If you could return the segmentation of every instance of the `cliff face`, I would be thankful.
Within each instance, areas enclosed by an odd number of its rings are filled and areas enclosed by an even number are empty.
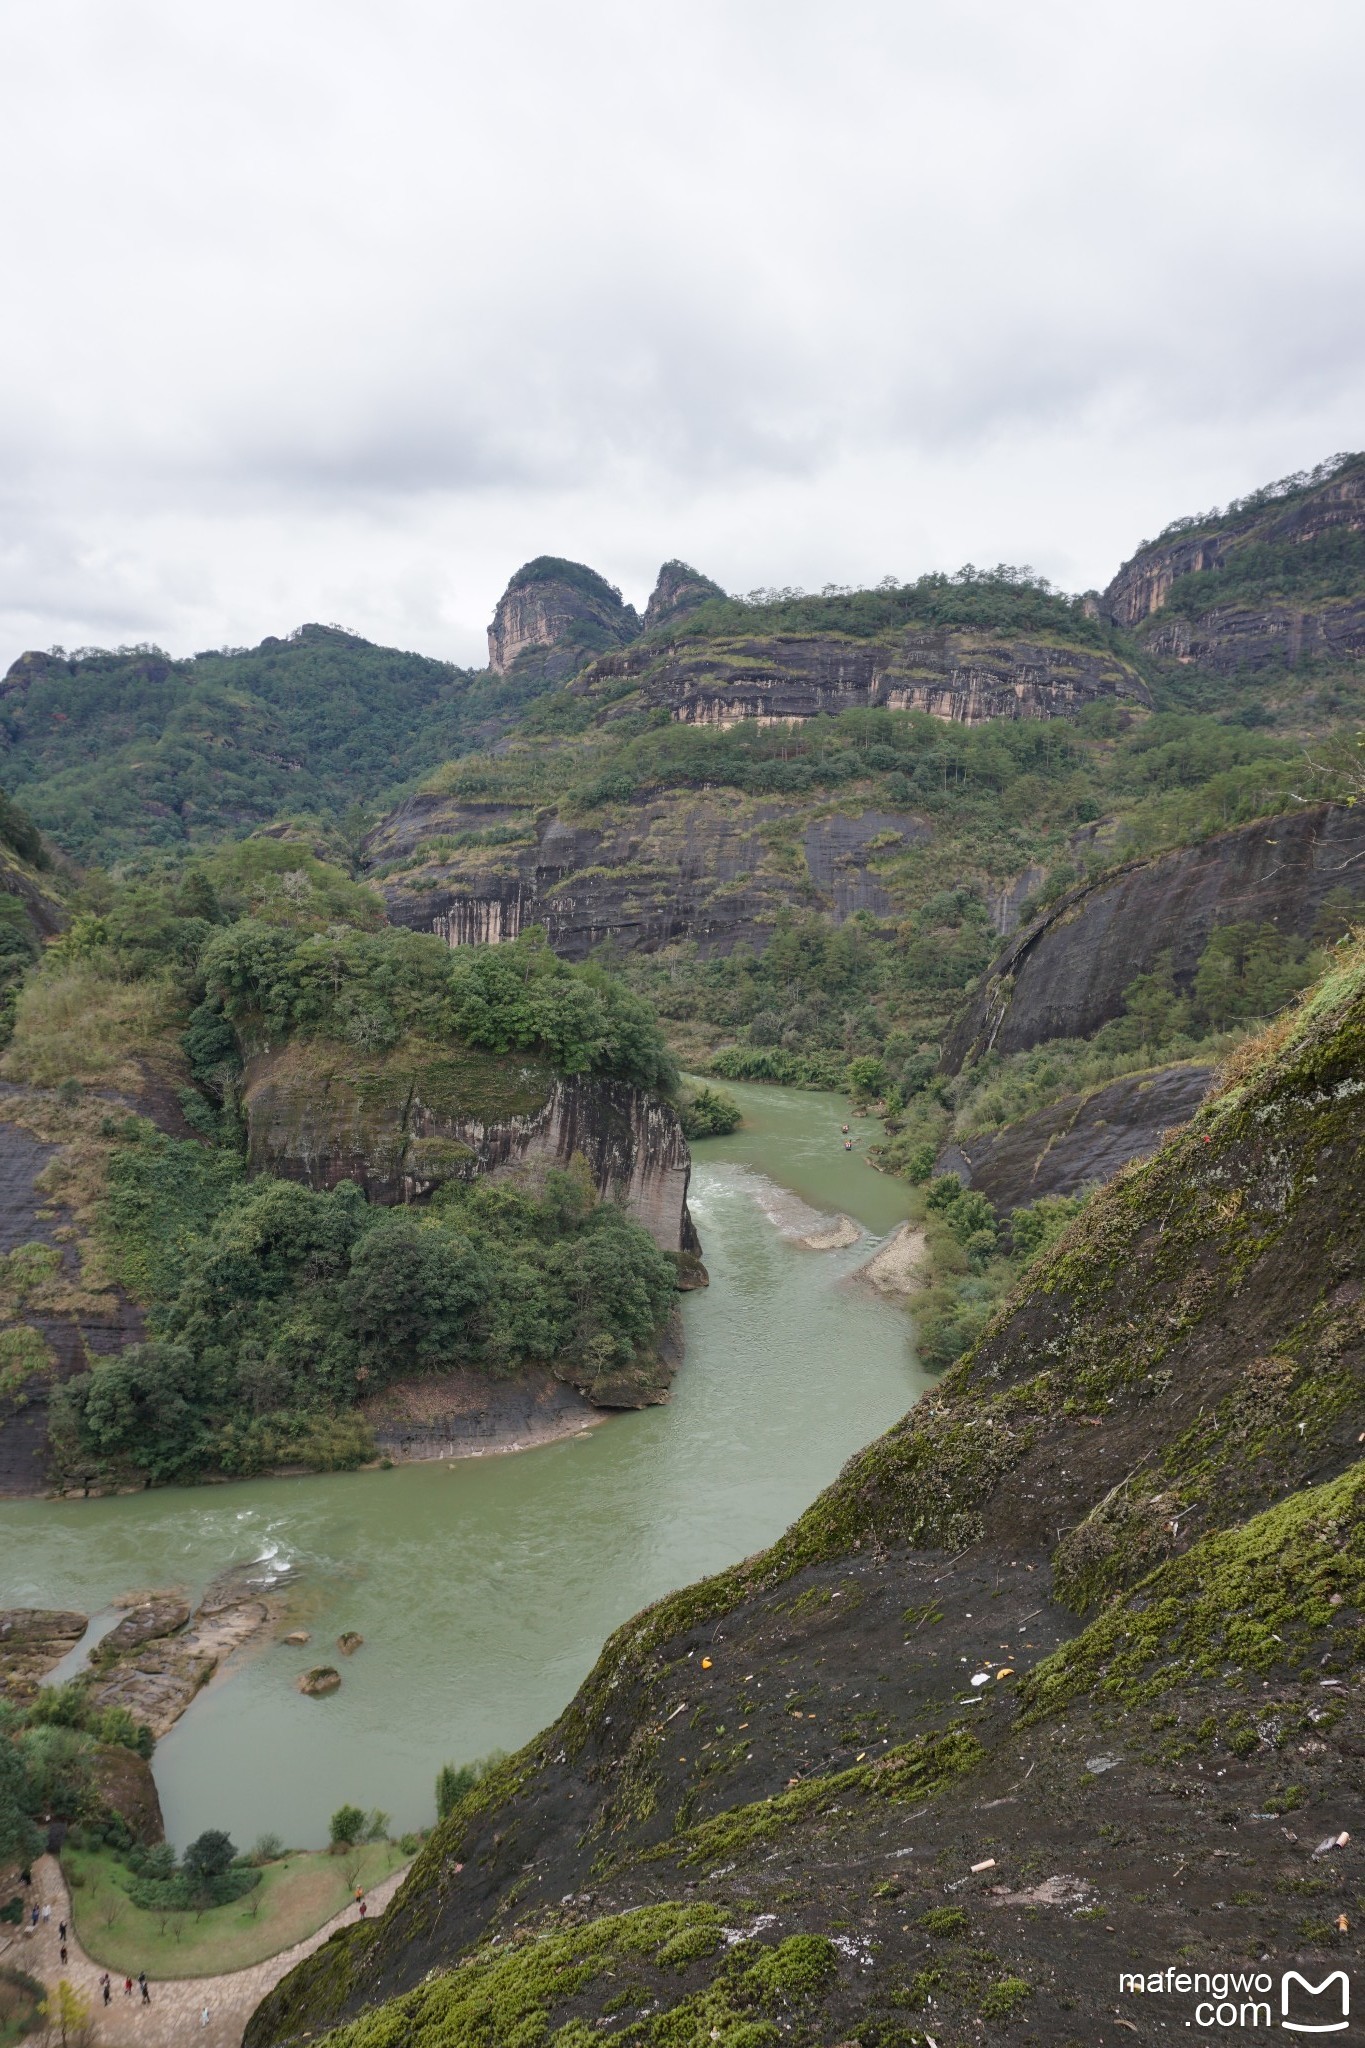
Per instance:
[[[1365,1597],[1365,1344],[1356,1166],[1365,1060],[1365,966],[1357,959],[1159,1154],[1102,1191],[934,1394],[863,1454],[772,1549],[655,1605],[620,1629],[559,1721],[496,1771],[439,1826],[382,1922],[349,1928],[287,1977],[249,2023],[247,2048],[282,2048],[342,2023],[333,2048],[474,2048],[483,2040],[628,2038],[652,2048],[693,2041],[901,2044],[993,2038],[1012,2020],[1035,2041],[1110,2040],[1117,2020],[1142,2039],[1197,2024],[1195,1998],[1164,1977],[1168,1958],[1265,1973],[1259,2026],[1273,2028],[1284,1972],[1318,1982],[1343,1961],[1359,1883],[1352,1844],[1365,1817],[1365,1711],[1357,1678]]]
[[[1328,600],[1311,607],[1276,602],[1262,607],[1217,606],[1193,618],[1181,615],[1153,618],[1142,636],[1144,648],[1154,655],[1219,674],[1250,673],[1277,667],[1296,667],[1307,661],[1353,662],[1365,658],[1365,598]]]
[[[1190,523],[1138,551],[1120,570],[1101,599],[1101,612],[1119,626],[1137,632],[1142,647],[1154,655],[1222,674],[1298,664],[1310,660],[1357,661],[1365,651],[1365,570],[1348,538],[1365,532],[1365,457],[1340,458],[1305,477],[1288,479],[1223,514]]]
[[[687,1207],[690,1155],[673,1107],[625,1083],[584,1076],[565,1078],[527,1058],[509,1058],[410,1041],[385,1054],[358,1054],[354,1047],[299,1040],[250,1060],[243,1082],[251,1167],[326,1189],[351,1179],[374,1201],[387,1204],[422,1199],[446,1181],[510,1174],[532,1178],[580,1157],[587,1162],[600,1195],[619,1201],[665,1250],[694,1252],[699,1248]]]
[[[1007,1054],[1059,1037],[1085,1037],[1122,1012],[1123,992],[1135,977],[1151,969],[1160,953],[1170,950],[1177,982],[1187,986],[1213,927],[1236,921],[1276,924],[1284,933],[1307,938],[1325,897],[1342,887],[1365,900],[1365,809],[1327,804],[1266,820],[1141,864],[1063,897],[1057,906],[1022,930],[999,955],[944,1046],[943,1066],[951,1074],[992,1048]]]
[[[499,675],[531,657],[538,657],[537,667],[546,682],[557,682],[576,672],[592,652],[626,643],[638,634],[641,624],[633,608],[622,603],[620,592],[586,566],[546,556],[524,565],[510,580],[488,629],[489,665]]]
[[[1086,705],[1108,696],[1142,709],[1150,704],[1146,686],[1130,663],[1101,650],[1060,642],[1015,639],[964,630],[903,631],[868,640],[835,634],[783,634],[682,639],[659,655],[646,647],[600,661],[578,687],[590,690],[605,677],[637,677],[646,701],[666,706],[678,723],[725,726],[744,720],[781,724],[870,706],[917,711],[970,726],[998,718],[1073,716]]]
[[[682,561],[674,559],[662,564],[644,616],[643,630],[647,632],[681,617],[709,599],[725,597],[721,587]]]
[[[749,800],[731,790],[645,798],[588,823],[565,820],[554,810],[534,812],[422,794],[406,800],[367,842],[391,922],[439,933],[452,945],[500,943],[533,924],[543,925],[557,953],[579,960],[608,937],[624,948],[652,951],[677,939],[695,938],[705,951],[728,951],[739,941],[761,949],[782,906],[823,908],[839,923],[858,910],[893,917],[894,897],[878,876],[878,863],[930,838],[929,826],[912,814],[869,809],[856,816],[812,817],[797,805]],[[461,851],[434,850],[430,859],[386,877],[382,864],[418,853],[428,840],[474,840]],[[477,844],[497,834],[497,846]]]
[[[1190,1118],[1213,1082],[1214,1069],[1196,1064],[1183,1064],[1123,1077],[1085,1096],[1070,1095],[999,1130],[955,1141],[941,1153],[934,1171],[957,1174],[966,1185],[983,1192],[1002,1215],[1046,1196],[1069,1196],[1107,1182],[1125,1165],[1154,1153],[1168,1132]]]

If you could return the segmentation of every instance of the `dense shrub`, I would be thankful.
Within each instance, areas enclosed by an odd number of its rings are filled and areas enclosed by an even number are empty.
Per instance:
[[[724,1090],[714,1089],[702,1084],[689,1091],[680,1103],[680,1117],[684,1134],[690,1141],[731,1133],[743,1122],[739,1103]]]
[[[615,1205],[598,1202],[584,1175],[552,1173],[539,1196],[488,1183],[451,1187],[423,1210],[373,1208],[352,1184],[324,1194],[264,1175],[249,1181],[231,1157],[133,1124],[134,1136],[113,1154],[103,1228],[117,1270],[144,1279],[151,1335],[64,1384],[53,1399],[53,1438],[68,1469],[131,1468],[161,1482],[215,1466],[239,1475],[290,1462],[330,1469],[363,1461],[370,1444],[353,1404],[400,1375],[465,1365],[499,1376],[547,1361],[585,1385],[648,1354],[672,1304],[675,1263]]]
[[[538,933],[497,948],[450,949],[437,937],[395,928],[369,934],[349,929],[305,937],[246,918],[213,936],[203,951],[202,975],[211,997],[246,1041],[275,1041],[297,1031],[323,1032],[369,1051],[394,1045],[406,1031],[456,1040],[498,1053],[537,1050],[564,1073],[597,1072],[653,1088],[672,1089],[678,1077],[650,1007],[614,976],[592,965],[574,967],[556,957]]]

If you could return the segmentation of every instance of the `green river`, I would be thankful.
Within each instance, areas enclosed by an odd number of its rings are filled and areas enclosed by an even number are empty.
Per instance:
[[[241,1846],[268,1830],[301,1847],[325,1842],[328,1814],[345,1800],[386,1809],[398,1831],[431,1824],[437,1766],[517,1747],[557,1714],[589,1670],[607,1634],[640,1606],[771,1542],[857,1450],[905,1412],[923,1388],[906,1315],[848,1276],[906,1213],[905,1187],[868,1169],[862,1154],[876,1126],[856,1120],[857,1151],[843,1152],[844,1098],[765,1087],[735,1087],[746,1121],[736,1134],[695,1147],[691,1201],[711,1278],[710,1289],[684,1296],[687,1355],[669,1406],[613,1418],[589,1433],[528,1452],[364,1472],[160,1491],[90,1502],[0,1502],[1,1604],[76,1608],[98,1618],[120,1592],[181,1584],[195,1590],[233,1561],[272,1557],[300,1572],[289,1593],[291,1625],[312,1629],[314,1650],[248,1649],[159,1745],[153,1762],[170,1840],[182,1845],[207,1826],[226,1827]],[[294,1689],[301,1662],[327,1654],[342,1629],[359,1630],[366,1646],[342,1666],[341,1692],[314,1702]],[[850,1214],[870,1235],[845,1251],[811,1252],[794,1240],[815,1226],[810,1210]]]

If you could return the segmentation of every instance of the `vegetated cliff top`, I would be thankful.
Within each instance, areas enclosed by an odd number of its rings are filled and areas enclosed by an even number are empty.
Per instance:
[[[1264,487],[1222,509],[1175,520],[1123,564],[1101,599],[1101,609],[1119,625],[1131,629],[1158,611],[1202,612],[1213,606],[1266,603],[1281,598],[1340,598],[1365,592],[1365,453],[1344,453]]]
[[[461,2048],[517,2036],[652,2047],[696,2041],[904,2044],[1022,2018],[1044,2040],[1193,2017],[1185,2005],[1124,1994],[1119,1975],[1208,1948],[1210,1914],[1228,1964],[1326,1974],[1356,1907],[1350,1845],[1365,1818],[1365,1718],[1356,1680],[1365,1636],[1365,1225],[1354,1185],[1365,1074],[1365,952],[1357,947],[1293,1013],[1235,1060],[1222,1088],[1159,1153],[1102,1191],[1004,1306],[971,1353],[768,1551],[654,1605],[617,1631],[561,1719],[477,1786],[437,1829],[382,1923],[348,1929],[288,1976],[247,2028],[249,2048],[327,2037],[333,2048]]]

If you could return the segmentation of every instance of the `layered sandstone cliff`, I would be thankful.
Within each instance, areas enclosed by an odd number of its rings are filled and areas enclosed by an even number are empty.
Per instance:
[[[745,720],[785,724],[867,707],[917,711],[972,726],[994,719],[1069,717],[1104,697],[1144,710],[1150,703],[1147,687],[1132,664],[1102,648],[1039,637],[1025,639],[965,629],[901,630],[865,639],[837,633],[778,633],[681,639],[660,653],[645,647],[600,660],[577,687],[590,693],[604,678],[635,678],[645,702],[663,705],[676,722],[724,727]]]
[[[620,1202],[664,1250],[696,1254],[698,1244],[686,1203],[691,1157],[673,1106],[627,1083],[590,1076],[562,1077],[530,1058],[498,1056],[410,1039],[389,1052],[368,1054],[322,1040],[296,1040],[250,1059],[242,1082],[252,1171],[266,1171],[322,1189],[352,1180],[375,1202],[387,1204],[423,1199],[444,1183],[487,1175],[541,1178],[548,1169],[585,1161],[600,1196]]]
[[[1365,655],[1365,563],[1353,538],[1365,532],[1365,457],[1339,457],[1306,476],[1286,479],[1223,513],[1184,523],[1141,549],[1120,569],[1100,600],[1100,611],[1119,627],[1136,632],[1142,648],[1153,655],[1221,674],[1296,667],[1307,661],[1355,661]]]
[[[652,796],[585,821],[563,819],[557,810],[535,811],[423,793],[406,800],[373,834],[368,846],[391,923],[437,932],[452,945],[502,943],[532,925],[543,926],[556,952],[580,960],[608,938],[621,948],[651,952],[678,939],[695,939],[703,950],[728,952],[739,942],[761,949],[780,909],[820,909],[838,923],[860,911],[891,922],[898,913],[894,894],[878,873],[882,863],[931,838],[928,823],[911,813],[868,808],[855,815],[809,816],[809,806],[746,799],[731,789]],[[434,843],[430,859],[411,863],[429,841]],[[386,876],[386,862],[405,864]]]
[[[535,655],[544,680],[555,683],[573,674],[592,653],[631,641],[641,628],[634,608],[622,602],[620,592],[587,566],[553,557],[538,557],[515,572],[500,600],[488,630],[489,667],[500,675]]]

